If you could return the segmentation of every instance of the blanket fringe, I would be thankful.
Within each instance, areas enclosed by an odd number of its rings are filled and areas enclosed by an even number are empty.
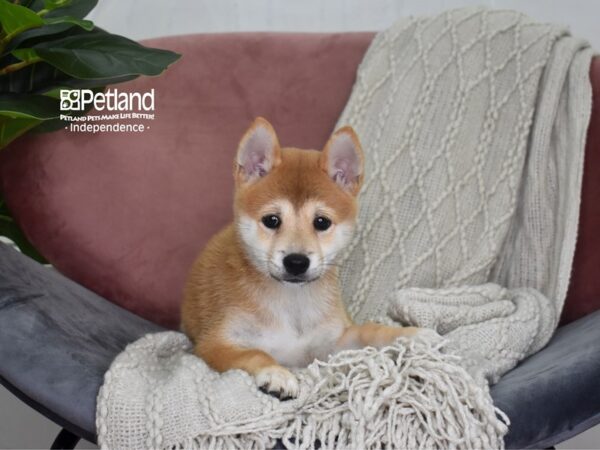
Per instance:
[[[382,349],[369,348],[342,352],[332,356],[328,362],[315,361],[306,371],[299,374],[302,383],[311,388],[296,412],[290,414],[282,413],[279,426],[267,430],[258,424],[246,423],[244,434],[201,435],[174,445],[172,449],[272,449],[279,439],[287,449],[343,449],[354,448],[369,449],[392,448],[465,449],[504,448],[503,437],[508,430],[509,418],[493,405],[487,386],[476,384],[467,372],[457,364],[460,358],[441,351],[447,341],[420,338],[412,339],[401,338],[395,344]]]

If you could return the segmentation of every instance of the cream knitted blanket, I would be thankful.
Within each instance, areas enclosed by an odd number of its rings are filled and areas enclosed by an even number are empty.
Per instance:
[[[250,376],[240,370],[218,375],[190,353],[190,343],[182,334],[171,332],[149,335],[129,346],[112,364],[98,397],[97,418],[99,441],[103,448],[269,448],[280,438],[287,447],[312,448],[317,440],[326,448],[502,448],[507,419],[493,405],[486,385],[546,344],[556,326],[566,293],[576,237],[585,135],[590,114],[591,92],[588,75],[591,52],[584,41],[570,37],[564,29],[534,22],[515,12],[464,8],[432,17],[404,20],[376,36],[360,66],[355,87],[338,125],[352,124],[361,138],[367,156],[358,232],[343,258],[341,277],[349,311],[356,320],[396,321],[435,329],[447,339],[429,338],[402,339],[381,351],[370,348],[340,353],[298,372],[301,387],[299,399],[281,402],[259,392]]]

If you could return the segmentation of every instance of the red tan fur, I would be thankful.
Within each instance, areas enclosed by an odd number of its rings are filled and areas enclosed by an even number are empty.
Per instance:
[[[258,385],[282,398],[297,396],[298,386],[296,378],[286,367],[305,366],[315,358],[323,358],[340,349],[387,345],[399,336],[412,336],[419,329],[390,327],[371,323],[356,325],[352,323],[342,303],[335,257],[350,239],[357,215],[357,197],[363,178],[363,155],[359,140],[352,128],[344,127],[334,133],[322,151],[281,148],[272,126],[264,118],[257,118],[242,138],[234,164],[235,195],[234,204],[234,221],[211,239],[193,266],[186,286],[182,311],[182,328],[194,343],[195,354],[217,371],[242,369],[254,376]],[[291,275],[285,261],[289,254],[299,254],[309,261],[308,269],[300,275]],[[329,228],[319,231],[314,223],[316,216],[330,220]],[[280,224],[276,229],[266,227],[262,219],[276,215]]]

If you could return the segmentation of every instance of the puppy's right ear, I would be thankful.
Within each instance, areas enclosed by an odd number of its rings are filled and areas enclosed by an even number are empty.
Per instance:
[[[361,145],[358,137],[352,127],[345,126],[334,133],[326,144],[320,156],[320,166],[337,185],[354,196],[358,195],[363,180],[364,164],[364,157]]]
[[[280,164],[281,160],[281,151],[278,139],[272,126],[265,118],[257,117],[241,139],[234,164],[234,177],[238,185],[253,182],[268,174],[273,168]]]

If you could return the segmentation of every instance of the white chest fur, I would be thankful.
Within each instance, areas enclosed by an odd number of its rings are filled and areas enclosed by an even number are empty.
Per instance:
[[[334,314],[335,305],[325,299],[323,290],[317,286],[307,285],[299,286],[282,284],[268,292],[264,292],[260,299],[261,311],[257,314],[242,312],[232,315],[226,331],[228,340],[243,347],[260,349],[272,356],[280,364],[289,367],[304,367],[316,358],[324,359],[334,351],[336,342],[343,332],[345,325],[344,319]]]

